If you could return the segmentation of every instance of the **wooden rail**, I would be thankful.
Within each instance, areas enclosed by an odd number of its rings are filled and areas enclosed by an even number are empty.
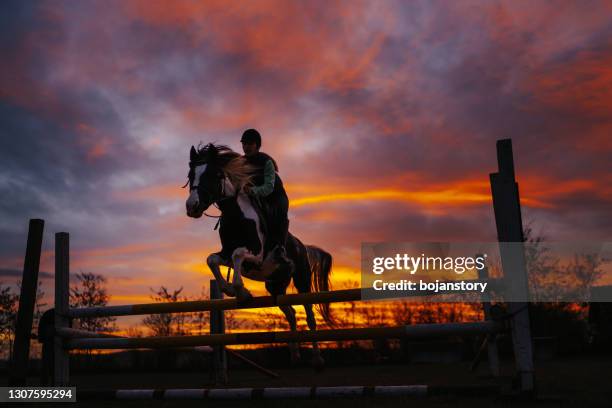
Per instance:
[[[402,338],[406,337],[417,338],[444,337],[454,335],[469,335],[495,333],[503,330],[505,326],[501,323],[490,321],[485,322],[429,324],[406,326],[341,329],[310,331],[298,331],[238,333],[191,336],[150,337],[146,338],[79,338],[66,340],[65,347],[69,349],[124,349],[147,348],[163,348],[246,344],[262,344],[296,342],[365,340],[383,338]]]
[[[350,289],[312,293],[306,293],[255,297],[247,303],[242,303],[234,298],[162,303],[154,303],[68,309],[68,316],[72,318],[116,316],[195,312],[225,310],[247,309],[273,307],[288,305],[297,305],[357,301],[362,300],[362,294],[366,298],[373,299],[378,291],[371,288]],[[405,291],[397,294],[397,298],[441,295],[430,291]],[[490,287],[502,288],[502,279],[488,279]],[[482,280],[462,280],[468,283],[484,282]],[[447,294],[460,293],[459,291],[451,292]]]

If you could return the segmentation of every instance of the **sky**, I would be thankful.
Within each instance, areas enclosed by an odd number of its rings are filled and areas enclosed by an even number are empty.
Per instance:
[[[186,179],[190,146],[215,141],[239,150],[242,131],[256,127],[263,136],[262,150],[275,158],[290,199],[290,230],[304,242],[325,248],[334,255],[334,285],[359,280],[360,242],[400,241],[491,241],[496,239],[488,175],[496,170],[495,140],[512,137],[524,220],[551,241],[576,240],[609,241],[612,228],[612,137],[612,2],[372,1],[83,1],[3,1],[0,7],[0,282],[14,283],[21,273],[29,217],[46,219],[41,274],[46,293],[52,293],[54,232],[69,231],[71,242],[71,272],[94,272],[107,277],[112,304],[145,302],[160,284],[196,296],[210,279],[205,256],[221,248],[212,218],[192,219],[185,215],[186,190],[180,188]],[[246,285],[258,292],[263,286],[249,281]]]

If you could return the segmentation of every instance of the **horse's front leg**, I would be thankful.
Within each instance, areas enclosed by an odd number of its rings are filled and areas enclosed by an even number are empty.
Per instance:
[[[232,284],[237,298],[239,302],[248,302],[253,297],[249,291],[244,286],[242,279],[242,265],[245,260],[248,260],[256,263],[261,261],[260,259],[252,255],[248,249],[242,247],[235,250],[232,255],[232,260],[234,267],[234,272]]]
[[[237,295],[234,289],[226,280],[223,276],[220,270],[220,265],[229,266],[221,257],[218,253],[212,253],[207,258],[207,263],[219,285],[220,290],[227,295],[233,297]]]
[[[318,370],[323,369],[325,362],[321,355],[317,342],[316,341],[312,343],[313,347],[312,354],[312,364],[314,368]],[[307,323],[311,331],[316,331],[316,319],[313,311],[312,304],[304,304],[304,308],[306,313]]]

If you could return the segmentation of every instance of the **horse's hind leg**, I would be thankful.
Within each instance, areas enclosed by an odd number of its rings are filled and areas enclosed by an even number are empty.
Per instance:
[[[289,256],[293,261],[295,265],[293,280],[295,286],[299,293],[312,293],[312,288],[313,270],[309,262],[307,249],[301,241],[290,233],[287,242],[287,252]],[[322,369],[324,365],[324,360],[322,357],[317,343],[313,341],[312,364],[315,369]],[[313,309],[312,304],[304,304],[308,326],[310,331],[316,331],[316,321]]]
[[[275,269],[268,277],[265,282],[265,287],[272,296],[277,296],[286,294],[287,287],[289,286],[293,272],[293,263],[284,259],[277,264]],[[297,331],[297,322],[295,309],[289,305],[283,305],[279,307],[285,315],[290,327],[291,332]],[[300,360],[299,343],[293,342],[289,343],[289,347],[291,358],[291,362],[295,363]]]
[[[295,309],[289,305],[279,306],[285,315],[289,323],[290,329],[293,332],[297,331],[296,314]],[[291,361],[292,364],[297,363],[300,359],[299,343],[295,342],[290,342],[289,346]]]
[[[312,346],[313,346],[312,357],[312,364],[314,368],[318,370],[323,368],[325,362],[321,355],[320,350],[316,341],[313,341]],[[306,314],[307,322],[308,326],[311,331],[316,331],[316,319],[313,310],[312,304],[305,304],[304,307]]]

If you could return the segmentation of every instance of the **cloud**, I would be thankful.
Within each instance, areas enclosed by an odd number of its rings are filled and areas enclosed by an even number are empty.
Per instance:
[[[27,218],[46,218],[43,267],[52,269],[53,232],[70,231],[74,268],[106,274],[109,278],[132,277],[116,285],[122,297],[148,296],[148,286],[170,281],[185,285],[208,278],[203,258],[219,246],[213,220],[192,220],[184,216],[185,190],[181,190],[187,171],[188,149],[193,143],[214,141],[238,148],[242,130],[256,126],[264,137],[263,149],[276,159],[291,200],[291,232],[332,252],[346,272],[357,264],[361,240],[434,240],[495,239],[487,174],[496,171],[495,139],[512,137],[524,214],[545,225],[553,239],[609,238],[610,175],[611,83],[610,6],[604,2],[564,5],[479,2],[333,2],[328,4],[278,1],[243,3],[180,1],[83,2],[7,2],[0,23],[0,196],[9,198],[0,201],[0,267],[17,271],[24,252]]]
[[[14,269],[0,268],[0,278],[4,277],[13,278],[21,278],[23,275],[23,271]],[[39,271],[38,275],[40,280],[41,279],[53,279],[55,274],[47,272],[43,271]]]

